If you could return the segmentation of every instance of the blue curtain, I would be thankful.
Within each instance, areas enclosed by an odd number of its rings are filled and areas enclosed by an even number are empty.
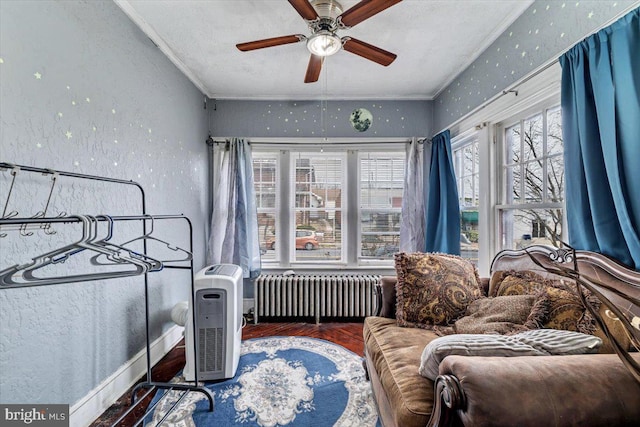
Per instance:
[[[207,260],[209,264],[231,263],[242,267],[244,278],[253,278],[258,277],[261,271],[261,263],[258,233],[256,200],[253,177],[253,169],[250,146],[247,140],[234,138],[225,144],[214,145],[213,162],[214,187],[213,206],[210,233],[208,243]]]
[[[574,47],[560,58],[562,69],[562,102],[567,221],[570,245],[577,249],[589,250],[602,253],[640,270],[640,26],[640,9],[636,9],[612,25],[589,37]]]
[[[439,252],[460,255],[460,215],[458,195],[453,162],[449,129],[433,137],[431,144],[431,150],[429,174],[429,180],[426,209],[426,252]]]

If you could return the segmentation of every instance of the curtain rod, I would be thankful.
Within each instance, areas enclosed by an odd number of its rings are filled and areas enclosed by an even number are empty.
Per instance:
[[[492,98],[480,105],[470,112],[459,118],[450,124],[445,128],[434,134],[435,135],[453,127],[459,124],[468,118],[477,113],[491,104],[509,93],[514,93],[517,97],[518,93],[517,88],[558,63],[558,58],[565,54],[577,44],[595,34],[605,28],[611,25],[636,8],[638,4],[634,4],[612,18],[595,30],[580,39],[550,59],[540,67],[516,82],[506,88]]]
[[[411,143],[414,138],[399,138],[395,137],[385,138],[353,138],[354,140],[350,142],[349,138],[328,138],[307,137],[293,138],[289,137],[277,138],[244,138],[252,145],[275,145],[284,146],[288,145],[301,147],[321,144],[330,146],[349,145],[395,144],[398,143],[402,144]],[[209,137],[206,141],[207,145],[218,144],[226,144],[233,138],[221,137]],[[416,140],[420,143],[424,142],[428,138],[424,138]]]

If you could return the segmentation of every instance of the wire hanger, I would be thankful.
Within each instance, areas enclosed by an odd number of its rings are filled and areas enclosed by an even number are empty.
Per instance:
[[[146,254],[137,252],[129,248],[109,242],[113,235],[113,230],[114,222],[110,215],[99,215],[95,218],[102,218],[108,221],[108,232],[106,237],[100,240],[94,242],[94,244],[102,245],[111,248],[118,254],[117,256],[107,255],[106,258],[111,262],[104,262],[99,259],[105,256],[103,253],[99,253],[91,258],[90,261],[93,265],[99,266],[114,265],[112,264],[142,261],[148,265],[148,271],[151,272],[159,271],[163,269],[163,262],[156,259]]]
[[[97,236],[91,218],[85,215],[73,215],[68,218],[78,218],[82,224],[82,237],[78,241],[38,256],[32,259],[32,261],[21,265],[15,265],[0,271],[0,285],[4,286],[39,285],[58,284],[82,281],[97,280],[138,275],[146,273],[149,269],[150,264],[139,259],[123,256],[111,249],[93,242]],[[35,277],[34,271],[52,264],[63,263],[69,258],[70,254],[78,253],[80,248],[94,251],[120,259],[135,267],[133,270],[103,272],[60,276],[62,277]]]
[[[154,217],[151,215],[143,215],[151,220],[151,224],[150,231],[143,235],[135,238],[126,242],[120,244],[120,246],[124,246],[131,243],[141,240],[148,240],[155,241],[161,243],[165,246],[170,250],[174,252],[183,254],[183,258],[171,259],[162,259],[161,263],[190,261],[193,257],[192,253],[186,250],[155,237],[152,234],[154,230]]]

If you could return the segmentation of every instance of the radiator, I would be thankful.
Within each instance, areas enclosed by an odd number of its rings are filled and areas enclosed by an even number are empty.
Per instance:
[[[380,278],[378,275],[262,275],[254,281],[255,310],[253,322],[258,323],[259,317],[313,317],[318,324],[321,318],[341,318],[365,317],[375,314],[377,301],[375,287]]]

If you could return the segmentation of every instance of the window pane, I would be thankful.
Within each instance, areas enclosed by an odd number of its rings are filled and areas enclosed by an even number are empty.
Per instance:
[[[400,222],[405,170],[405,154],[401,152],[370,152],[361,154],[359,162],[360,166],[360,204],[360,246],[359,259],[365,259],[392,260],[393,256],[399,249]]]
[[[564,165],[563,158],[562,155],[549,158],[547,164],[547,194],[550,202],[562,202],[564,199]]]
[[[464,175],[467,176],[472,175],[476,166],[474,157],[474,153],[473,146],[471,145],[463,148],[464,170]]]
[[[294,213],[295,217],[294,257],[294,261],[342,261],[342,238],[341,225],[342,217],[343,159],[340,154],[297,153],[295,160],[295,209]]]
[[[473,192],[474,198],[474,206],[479,206],[479,173],[476,173],[473,178],[474,188]]]
[[[341,206],[342,172],[342,159],[338,158],[300,154],[295,163],[295,186],[296,192],[295,207],[312,209],[316,208],[329,207],[336,208]]]
[[[463,179],[463,185],[464,189],[463,191],[464,197],[463,206],[474,206],[475,204],[474,198],[473,177],[469,176]]]
[[[520,127],[520,123],[505,130],[506,143],[505,144],[505,164],[509,164],[518,163],[521,158],[521,150]]]
[[[360,160],[360,208],[401,208],[402,200],[404,182],[404,154],[400,153],[366,153]]]
[[[362,234],[362,241],[360,257],[363,259],[393,260],[395,254],[399,252],[399,247],[398,236],[392,235],[382,235],[373,233],[375,234]]]
[[[461,212],[460,223],[461,233],[460,237],[461,253],[462,257],[468,259],[477,266],[479,241],[478,228],[479,201],[479,168],[478,141],[475,139],[454,152],[459,155],[462,164],[459,170],[464,174],[457,177],[459,184],[459,198]]]
[[[253,162],[254,184],[257,208],[275,208],[276,204],[276,170],[277,160],[274,158],[254,158]]]
[[[253,164],[254,186],[256,199],[259,239],[259,243],[262,261],[277,261],[275,247],[276,243],[275,239],[276,233],[276,201],[277,163],[278,165],[276,154],[272,153],[254,153],[253,158]]]
[[[561,108],[557,106],[521,121],[522,129],[521,140],[523,144],[519,168],[511,163],[511,157],[507,157],[504,166],[504,191],[505,198],[502,202],[506,207],[499,212],[501,230],[500,241],[502,249],[527,247],[532,244],[544,244],[558,246],[562,238],[562,224],[564,208],[564,170]],[[505,153],[511,150],[516,133],[509,127],[505,132]],[[528,209],[528,205],[532,206],[536,204],[536,208]]]
[[[562,209],[535,209],[501,210],[501,221],[502,249],[518,249],[535,244],[541,244],[559,247],[562,239]]]
[[[563,153],[563,146],[561,114],[560,107],[554,109],[548,110],[547,115],[547,153],[549,156]]]
[[[460,238],[461,254],[462,257],[468,259],[476,265],[478,261],[479,239],[478,227],[479,211],[477,210],[465,210],[461,211],[461,234]]]
[[[525,199],[522,203],[535,203],[543,201],[543,171],[541,162],[537,161],[533,161],[525,164],[525,184],[524,188],[525,192]]]
[[[521,161],[529,161],[544,156],[543,143],[542,126],[543,124],[542,115],[537,115],[524,121],[523,126],[524,131],[523,158]]]
[[[401,212],[387,212],[361,211],[361,231],[364,233],[370,233],[372,232],[377,234],[388,233],[397,234],[399,237]]]
[[[295,257],[295,261],[340,261],[342,258],[342,252],[341,210],[337,209],[329,209],[325,210],[306,211],[296,210]]]
[[[520,169],[520,165],[513,166],[509,166],[505,168],[505,172],[506,198],[505,203],[508,204],[519,203],[521,199],[521,194]]]
[[[276,260],[276,238],[275,240],[276,232],[276,220],[275,214],[269,213],[258,213],[258,223],[259,243],[261,252],[262,260],[267,261],[272,261]]]

